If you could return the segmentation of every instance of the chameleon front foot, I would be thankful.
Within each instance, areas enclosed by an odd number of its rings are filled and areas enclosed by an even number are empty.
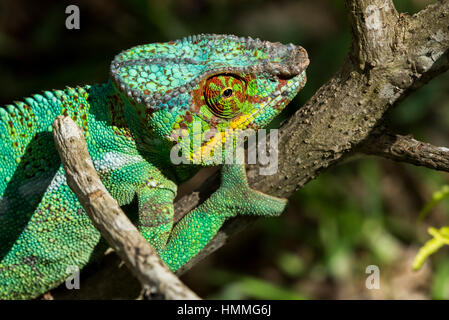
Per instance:
[[[228,205],[233,209],[237,211],[236,214],[248,215],[271,216],[278,216],[284,211],[288,203],[287,199],[274,197],[255,190],[251,189],[248,183],[244,165],[224,165],[222,169],[222,183],[220,189],[216,191],[217,197],[222,197],[227,200]]]
[[[251,189],[248,184],[244,166],[236,165],[224,165],[222,169],[222,180],[220,188],[215,192],[208,199],[195,209],[189,213],[176,224],[164,249],[160,251],[160,255],[173,272],[183,265],[199,252],[216,234],[225,221],[229,218],[239,215],[277,216],[283,212],[287,204],[287,200],[270,196]]]

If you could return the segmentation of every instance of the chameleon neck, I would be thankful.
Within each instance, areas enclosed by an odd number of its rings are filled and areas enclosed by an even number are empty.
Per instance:
[[[83,128],[90,154],[93,160],[102,159],[110,153],[120,152],[129,155],[140,156],[155,167],[169,179],[180,183],[192,177],[198,170],[198,166],[186,165],[173,166],[170,157],[170,151],[173,145],[167,139],[162,139],[156,135],[149,123],[150,115],[147,110],[138,105],[134,105],[128,99],[124,99],[122,95],[116,88],[110,79],[107,83],[72,89],[65,89],[64,104],[75,108],[62,107],[52,115],[52,119],[61,114],[69,115],[79,126]],[[78,92],[82,92],[85,103],[80,98]],[[74,99],[76,103],[69,103]]]
[[[171,180],[181,183],[189,179],[199,170],[199,166],[182,164],[174,166],[170,158],[170,155],[173,143],[157,135],[151,125],[151,111],[143,106],[134,103],[124,98],[115,88],[110,80],[107,85],[110,91],[103,97],[109,102],[112,125],[117,128],[123,128],[124,134],[128,134],[132,136],[135,142],[136,147],[142,157],[162,171],[165,176]]]

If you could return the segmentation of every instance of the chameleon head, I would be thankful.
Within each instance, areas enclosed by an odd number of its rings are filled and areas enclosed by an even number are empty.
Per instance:
[[[212,155],[217,154],[218,147],[221,151],[223,142],[236,136],[240,130],[249,129],[256,130],[265,126],[288,104],[305,84],[306,80],[305,70],[309,63],[306,50],[300,46],[277,43],[229,35],[198,35],[171,42],[151,44],[134,47],[117,55],[111,65],[111,77],[116,87],[122,94],[137,110],[142,124],[151,130],[157,137],[178,143],[188,144],[190,149],[189,156],[195,160],[202,158],[201,163],[208,163],[205,154]],[[185,137],[201,135],[201,145],[196,147]]]

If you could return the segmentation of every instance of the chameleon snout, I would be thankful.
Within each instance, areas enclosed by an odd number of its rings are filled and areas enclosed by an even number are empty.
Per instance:
[[[290,45],[284,45],[276,42],[277,49],[276,47],[272,48],[276,51],[274,52],[280,52],[281,61],[278,61],[267,64],[265,71],[284,79],[289,79],[301,74],[301,73],[305,71],[309,64],[309,60],[307,52],[304,48],[298,45],[288,44]]]

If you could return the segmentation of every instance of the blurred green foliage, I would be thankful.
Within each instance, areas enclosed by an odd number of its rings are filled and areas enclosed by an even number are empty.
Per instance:
[[[255,299],[269,299],[292,300],[301,300],[305,299],[305,296],[293,290],[276,285],[262,279],[244,275],[240,275],[236,273],[232,273],[222,270],[215,269],[206,276],[209,279],[210,283],[221,287],[221,291],[218,293],[209,297],[212,299],[246,299],[250,298]]]
[[[439,203],[445,199],[449,197],[449,187],[448,185],[444,185],[441,189],[434,192],[431,199],[424,207],[420,212],[419,217],[420,221],[421,220],[425,219],[431,210]]]
[[[200,295],[207,298],[291,299],[374,298],[449,298],[449,252],[445,248],[433,255],[419,272],[411,273],[413,258],[427,238],[426,229],[430,226],[447,225],[448,200],[441,202],[424,222],[417,222],[418,214],[434,192],[449,183],[448,174],[374,158],[360,157],[328,170],[291,197],[289,210],[281,217],[261,220],[234,239],[183,277],[184,281]],[[307,86],[272,125],[277,125],[295,112],[340,66],[350,46],[351,37],[342,0],[187,0],[121,1],[115,0],[49,1],[3,0],[0,5],[0,103],[5,104],[41,90],[106,81],[110,62],[115,54],[134,45],[175,39],[189,34],[206,33],[231,33],[269,40],[302,44],[308,51],[311,59]],[[444,74],[404,100],[388,117],[390,126],[402,134],[412,134],[418,139],[447,146],[449,134],[449,74]],[[65,6],[76,3],[81,9],[81,30],[65,30]],[[366,267],[374,264],[380,267],[381,290],[369,290],[365,287]],[[399,12],[416,13],[431,1],[425,0],[395,0]]]

